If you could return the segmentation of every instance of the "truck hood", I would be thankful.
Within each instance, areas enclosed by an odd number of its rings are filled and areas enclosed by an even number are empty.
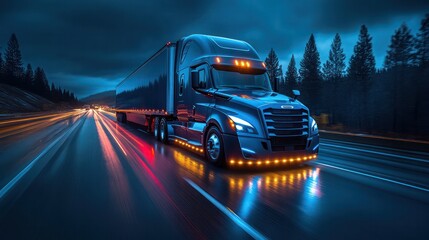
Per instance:
[[[223,97],[227,97],[230,98],[230,101],[237,104],[250,106],[258,108],[264,107],[262,106],[267,105],[280,105],[284,104],[293,105],[300,105],[305,108],[301,102],[297,100],[293,101],[293,98],[274,92],[270,92],[262,90],[250,90],[228,89],[223,89],[216,92]]]

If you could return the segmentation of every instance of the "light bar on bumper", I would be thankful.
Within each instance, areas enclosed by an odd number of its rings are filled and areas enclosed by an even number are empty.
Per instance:
[[[297,157],[279,158],[260,160],[254,160],[234,159],[230,159],[227,164],[231,167],[241,167],[250,166],[248,167],[254,166],[258,167],[277,166],[282,166],[305,162],[311,160],[313,160],[317,158],[317,154],[308,154],[310,155],[305,155]]]

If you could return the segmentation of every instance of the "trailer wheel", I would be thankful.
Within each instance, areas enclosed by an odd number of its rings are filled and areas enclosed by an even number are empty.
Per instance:
[[[218,128],[215,126],[211,126],[213,127],[210,127],[206,136],[205,143],[205,154],[207,159],[211,162],[222,167],[225,163],[224,143],[223,140],[222,135]]]
[[[159,117],[155,117],[152,121],[153,121],[153,128],[152,130],[154,134],[155,139],[160,140],[160,133],[159,135],[160,128],[159,130],[160,121]]]
[[[159,123],[159,137],[160,141],[166,144],[167,142],[168,144],[168,124],[166,118],[161,118],[160,122]]]
[[[121,123],[126,123],[126,117],[125,113],[116,113],[117,121]]]

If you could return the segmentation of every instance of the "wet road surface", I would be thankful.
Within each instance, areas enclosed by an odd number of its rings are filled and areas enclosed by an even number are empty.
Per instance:
[[[386,239],[426,239],[429,232],[429,153],[410,151],[336,140],[322,139],[318,160],[291,168],[256,170],[235,170],[221,169],[209,164],[200,156],[174,145],[163,145],[137,126],[117,124],[110,112],[77,110],[68,112],[0,121],[0,239],[149,239]]]

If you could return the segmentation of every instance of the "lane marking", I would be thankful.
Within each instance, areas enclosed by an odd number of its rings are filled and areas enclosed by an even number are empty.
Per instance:
[[[320,142],[324,143],[325,142],[333,144],[347,145],[360,146],[368,148],[369,147],[375,149],[379,149],[404,153],[420,155],[429,156],[429,152],[417,151],[408,150],[402,149],[398,149],[387,147],[372,145],[360,143],[345,141],[336,140],[328,139],[324,139]]]
[[[139,128],[138,130],[137,128],[137,130],[146,134],[150,134],[148,132],[143,130]]]
[[[319,132],[331,134],[345,135],[350,136],[360,137],[367,138],[381,139],[406,142],[418,143],[429,144],[429,141],[420,140],[408,139],[398,138],[386,137],[374,135],[361,134],[347,133],[335,131],[319,130]]]
[[[55,140],[45,148],[44,149],[39,155],[35,158],[22,170],[10,181],[0,190],[0,199],[1,199],[15,186],[28,171],[30,171],[33,166],[48,152],[61,140],[72,132],[79,124],[75,124],[66,132]],[[87,114],[83,114],[81,117],[85,116]]]
[[[427,160],[411,157],[400,155],[392,154],[388,153],[384,153],[375,151],[362,149],[358,148],[342,146],[338,145],[324,143],[320,143],[320,145],[325,146],[344,149],[355,151],[357,151],[369,153],[381,155],[391,157],[401,158],[409,160],[422,162],[427,163],[429,163],[429,160]]]
[[[429,189],[401,182],[390,179],[377,176],[365,173],[352,170],[324,163],[316,162],[317,164],[328,167],[333,168],[339,170],[345,171],[350,173],[354,173],[360,175],[376,179],[392,183],[419,190],[426,192],[429,192]]]
[[[229,208],[224,206],[208,193],[203,190],[199,186],[189,179],[188,178],[184,178],[185,182],[186,181],[196,190],[208,200],[216,207],[228,217],[242,229],[251,236],[255,239],[268,239],[260,233],[242,219]]]

